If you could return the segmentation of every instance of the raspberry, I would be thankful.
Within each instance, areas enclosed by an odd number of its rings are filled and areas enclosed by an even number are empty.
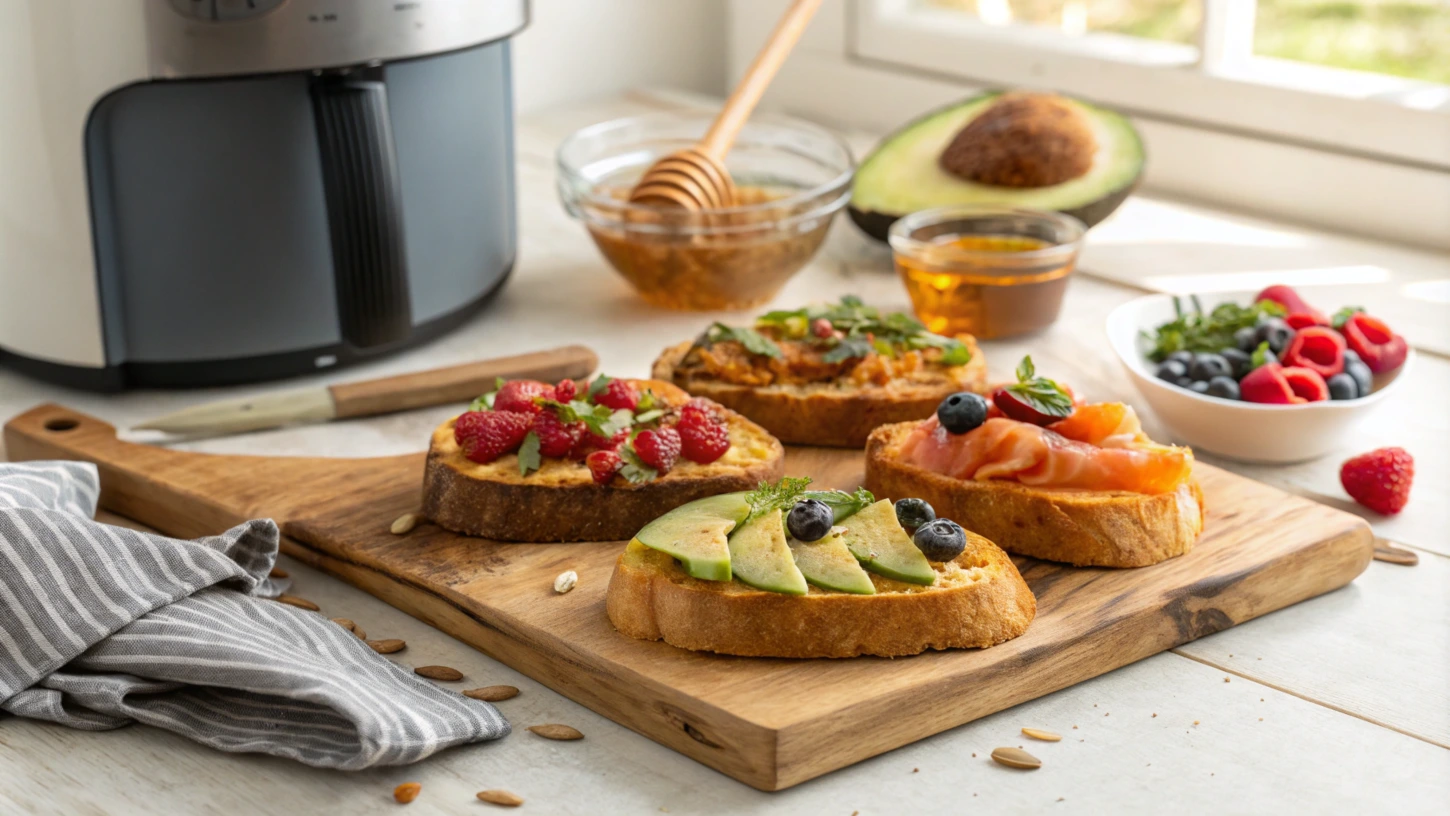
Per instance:
[[[674,428],[663,427],[658,429],[641,431],[634,439],[633,448],[643,462],[663,474],[671,470],[678,458],[681,450],[681,436]]]
[[[576,383],[572,380],[568,379],[563,379],[555,387],[555,398],[558,402],[567,403],[571,401],[576,397],[578,392]]]
[[[570,453],[570,457],[576,459],[584,459],[590,453],[596,451],[616,451],[628,440],[629,430],[625,429],[618,432],[611,438],[605,438],[590,431],[586,428]]]
[[[496,394],[493,406],[494,411],[535,414],[542,410],[541,406],[534,403],[534,399],[541,397],[550,399],[554,399],[554,389],[545,383],[532,380],[513,380],[505,383]]]
[[[533,430],[540,438],[540,454],[545,457],[559,458],[568,456],[584,434],[585,426],[582,422],[565,423],[551,409],[539,413],[533,420]]]
[[[622,467],[623,461],[619,455],[613,451],[599,450],[591,453],[586,457],[585,461],[591,472],[594,482],[601,485],[607,484]]]
[[[679,413],[681,423],[696,417],[711,421],[719,421],[714,402],[696,396],[680,407]]]
[[[615,410],[626,409],[633,411],[639,403],[639,393],[633,384],[624,380],[615,379],[609,381],[606,386],[594,396],[594,402],[608,407]]]
[[[488,463],[507,453],[517,450],[530,428],[532,418],[525,414],[491,411],[465,412],[455,423],[455,439],[468,459],[478,463]]]
[[[707,464],[718,460],[730,447],[728,427],[722,422],[706,407],[688,405],[682,409],[680,419],[675,428],[678,432],[681,440],[681,452],[686,459],[701,464]]]
[[[1414,474],[1413,456],[1400,447],[1391,447],[1378,449],[1347,460],[1341,467],[1340,480],[1348,495],[1362,505],[1378,513],[1389,515],[1398,514],[1407,504]]]

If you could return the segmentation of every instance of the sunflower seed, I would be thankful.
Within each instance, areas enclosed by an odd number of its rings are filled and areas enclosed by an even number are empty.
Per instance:
[[[520,797],[508,791],[494,789],[481,791],[476,794],[477,799],[487,803],[508,807],[517,807],[523,804],[524,800]]]
[[[516,696],[521,692],[516,687],[505,685],[497,685],[462,691],[462,694],[472,699],[490,702],[495,702],[510,699]]]
[[[416,525],[418,520],[416,514],[412,513],[405,513],[394,521],[390,528],[390,532],[395,535],[403,535],[411,531]]]
[[[1024,735],[1034,739],[1052,742],[1056,742],[1062,739],[1060,735],[1050,732],[1044,730],[1027,727],[1023,727],[1021,730]]]
[[[568,570],[559,574],[554,581],[553,586],[555,592],[561,594],[569,592],[577,584],[578,576],[574,570]]]
[[[274,599],[277,601],[284,604],[311,611],[320,611],[320,607],[315,603],[306,599],[286,594],[281,594]]]
[[[547,739],[568,741],[581,739],[585,736],[578,730],[566,725],[558,724],[544,724],[528,727],[527,730]]]
[[[998,763],[1008,767],[1023,769],[1036,769],[1041,767],[1041,761],[1025,751],[1017,748],[1007,747],[999,747],[992,751],[991,758]]]
[[[462,680],[464,676],[461,672],[456,669],[447,666],[429,665],[415,668],[415,673],[420,676],[434,680],[445,681],[455,681]]]
[[[367,641],[368,646],[380,654],[392,654],[401,651],[406,648],[406,644],[403,640],[397,639],[385,639],[379,640]]]
[[[398,785],[394,790],[393,795],[396,801],[401,804],[408,804],[415,800],[421,791],[421,784],[416,782],[409,782]]]

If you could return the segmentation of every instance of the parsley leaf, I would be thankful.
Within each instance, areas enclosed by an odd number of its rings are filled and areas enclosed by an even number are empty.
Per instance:
[[[541,464],[540,445],[540,437],[533,431],[529,431],[522,441],[518,454],[519,467],[521,476],[527,476],[530,472],[538,470]]]
[[[1360,306],[1346,306],[1335,312],[1331,319],[1331,324],[1333,328],[1340,329],[1357,313],[1362,313],[1366,310]]]
[[[651,481],[659,476],[659,471],[643,462],[631,446],[623,446],[618,451],[624,463],[619,473],[629,482],[635,484]]]
[[[1035,367],[1029,355],[1024,357],[1015,371],[1019,382],[1009,386],[1005,389],[1037,412],[1052,417],[1067,417],[1073,413],[1074,407],[1072,400],[1061,386],[1052,380],[1035,376]]]
[[[751,328],[745,327],[733,327],[717,322],[707,330],[707,341],[711,343],[730,341],[739,342],[749,353],[775,358],[782,357],[782,351],[773,341]]]

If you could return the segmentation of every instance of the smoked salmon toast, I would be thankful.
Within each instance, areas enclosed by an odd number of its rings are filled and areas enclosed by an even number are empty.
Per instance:
[[[1054,382],[1035,377],[1028,360],[1017,384],[995,392],[991,403],[970,393],[950,396],[932,418],[877,428],[867,443],[866,488],[881,496],[921,496],[940,514],[993,541],[1009,552],[1082,566],[1133,567],[1156,563],[1189,551],[1203,528],[1203,498],[1193,474],[1193,454],[1190,448],[1157,444],[1146,436],[1133,409],[1120,403],[1079,404]]]

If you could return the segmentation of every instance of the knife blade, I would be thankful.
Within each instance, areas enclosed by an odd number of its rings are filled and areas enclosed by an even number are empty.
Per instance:
[[[466,402],[493,388],[496,379],[537,379],[549,382],[586,377],[595,370],[599,359],[590,348],[574,345],[539,352],[492,359],[364,381],[298,389],[268,394],[222,400],[194,406],[131,426],[131,431],[148,430],[192,438],[233,434],[299,424],[370,416],[454,402]]]

